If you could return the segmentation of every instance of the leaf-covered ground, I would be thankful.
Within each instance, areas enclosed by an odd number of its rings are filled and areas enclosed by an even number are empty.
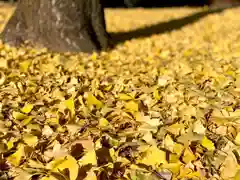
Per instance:
[[[195,14],[207,10],[184,8],[148,10],[138,9],[133,10],[107,9],[106,14],[108,31],[115,32],[114,38],[127,40],[119,44],[111,52],[91,55],[51,54],[44,50],[38,51],[24,48],[16,49],[0,45],[0,180],[12,179],[23,180],[31,178],[35,180],[92,180],[101,179],[150,180],[205,179],[216,180],[220,179],[233,180],[240,180],[240,25],[240,8],[229,9],[221,12],[208,14],[204,13]],[[1,12],[11,12],[13,7],[1,7]]]

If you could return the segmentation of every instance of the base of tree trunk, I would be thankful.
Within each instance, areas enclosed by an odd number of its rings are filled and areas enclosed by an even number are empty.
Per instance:
[[[109,48],[110,40],[109,36],[106,30],[103,7],[100,0],[19,0],[16,9],[14,13],[6,25],[1,35],[2,42],[13,46],[18,47],[26,41],[32,46],[37,48],[41,48],[45,47],[51,51],[58,52],[86,52],[90,53],[95,51],[106,50]]]

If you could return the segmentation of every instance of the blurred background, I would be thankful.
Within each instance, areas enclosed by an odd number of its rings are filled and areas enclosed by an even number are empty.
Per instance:
[[[138,7],[167,7],[186,6],[203,6],[207,5],[211,6],[229,5],[237,5],[240,0],[102,0],[105,2],[103,2],[105,7],[125,7],[129,8]]]
[[[208,0],[104,0],[104,3],[106,7],[129,7],[127,8],[136,7],[159,7],[184,6],[184,5],[191,6],[200,6],[207,5],[209,4]]]
[[[211,6],[225,5],[237,5],[240,1],[240,0],[102,0],[105,7],[113,7],[111,8],[118,7],[123,7],[127,8],[142,7],[148,8],[155,7],[167,7],[186,6],[202,6],[207,5]],[[1,1],[8,2],[17,2],[17,0],[0,0],[1,3]]]

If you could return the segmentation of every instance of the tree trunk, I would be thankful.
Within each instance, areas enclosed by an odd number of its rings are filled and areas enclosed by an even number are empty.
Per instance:
[[[1,35],[1,38],[3,42],[10,45],[19,47],[24,42],[28,41],[30,45],[38,48],[47,47],[50,51],[61,52],[93,52],[107,49],[109,45],[109,36],[106,30],[103,7],[100,0],[19,0],[18,4],[14,13],[6,25]]]

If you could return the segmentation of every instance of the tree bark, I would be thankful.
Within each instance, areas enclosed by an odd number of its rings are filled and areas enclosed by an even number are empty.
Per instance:
[[[6,25],[1,35],[2,41],[7,44],[18,47],[24,42],[28,41],[30,45],[38,48],[47,47],[50,51],[61,52],[91,52],[103,50],[108,50],[110,39],[108,34],[106,31],[106,26],[104,16],[104,10],[100,0],[19,0],[16,9],[14,13]]]

